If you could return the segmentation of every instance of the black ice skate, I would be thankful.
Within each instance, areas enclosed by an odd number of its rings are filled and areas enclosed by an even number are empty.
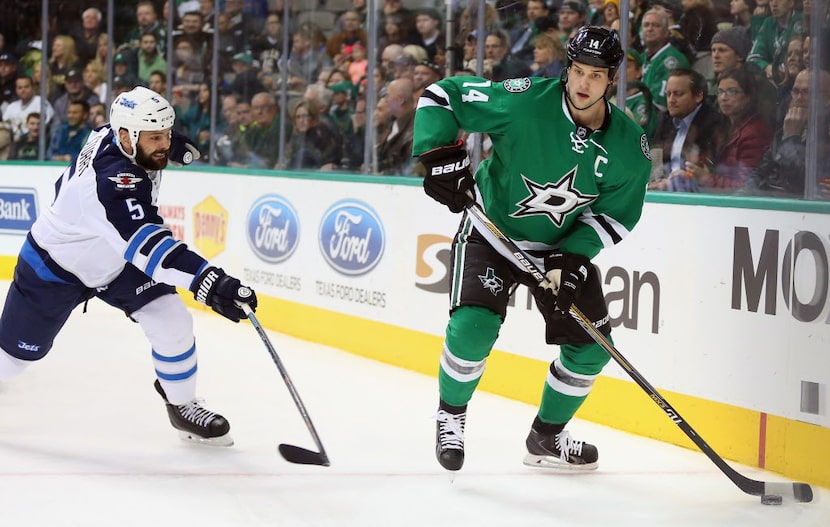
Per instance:
[[[436,417],[437,421],[436,440],[436,456],[440,464],[446,469],[452,471],[457,471],[462,468],[464,461],[464,430],[466,418],[466,407],[450,407],[442,403]],[[457,411],[446,411],[445,406]]]
[[[179,430],[179,436],[183,440],[200,444],[215,446],[233,446],[233,440],[229,433],[230,425],[224,417],[208,410],[201,406],[201,400],[197,399],[183,405],[174,405],[168,402],[166,395],[158,380],[153,385],[159,394],[164,399],[170,421],[173,427]]]
[[[538,431],[535,425],[531,430],[526,440],[528,453],[522,462],[527,466],[565,470],[578,470],[582,471],[595,470],[598,466],[598,452],[595,446],[584,442],[574,440],[567,431],[562,430],[557,433],[545,434]]]

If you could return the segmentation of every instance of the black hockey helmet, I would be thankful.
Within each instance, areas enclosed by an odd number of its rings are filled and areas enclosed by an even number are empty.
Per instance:
[[[566,51],[568,60],[568,67],[573,62],[578,62],[597,67],[609,68],[609,79],[613,77],[624,55],[619,36],[617,32],[600,26],[583,26],[572,39],[568,42]]]

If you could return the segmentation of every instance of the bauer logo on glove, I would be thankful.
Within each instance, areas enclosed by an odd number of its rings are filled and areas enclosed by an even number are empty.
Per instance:
[[[444,174],[448,174],[456,172],[468,167],[469,167],[470,163],[469,157],[465,157],[462,161],[446,164],[442,166],[436,166],[432,167],[431,175],[435,176]]]

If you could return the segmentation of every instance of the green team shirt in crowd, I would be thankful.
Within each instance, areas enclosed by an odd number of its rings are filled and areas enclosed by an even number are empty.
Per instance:
[[[452,77],[430,85],[420,98],[415,120],[413,150],[414,155],[454,143],[460,130],[489,134],[493,144],[491,156],[480,164],[475,174],[476,186],[488,216],[511,238],[537,249],[550,248],[594,258],[602,248],[618,243],[634,226],[640,218],[651,165],[647,139],[642,129],[618,109],[601,100],[609,113],[602,128],[592,132],[575,124],[566,105],[562,84],[558,79],[524,78],[495,82],[476,77]]]
[[[647,86],[651,93],[653,98],[653,104],[662,112],[666,112],[666,85],[670,72],[676,68],[681,68],[688,69],[692,67],[683,53],[669,43],[668,43],[651,57],[644,55],[643,74],[642,82]]]
[[[659,123],[659,113],[641,90],[626,97],[626,106],[632,113],[637,123],[642,127],[648,138],[653,137]]]

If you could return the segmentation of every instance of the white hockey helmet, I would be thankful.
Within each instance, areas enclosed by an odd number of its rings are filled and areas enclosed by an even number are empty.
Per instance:
[[[137,150],[137,143],[141,131],[161,131],[173,128],[175,120],[175,111],[168,101],[162,96],[147,88],[139,86],[117,96],[113,102],[110,111],[110,124],[117,136],[120,129],[126,129],[129,133],[132,150],[132,157],[134,157]]]

